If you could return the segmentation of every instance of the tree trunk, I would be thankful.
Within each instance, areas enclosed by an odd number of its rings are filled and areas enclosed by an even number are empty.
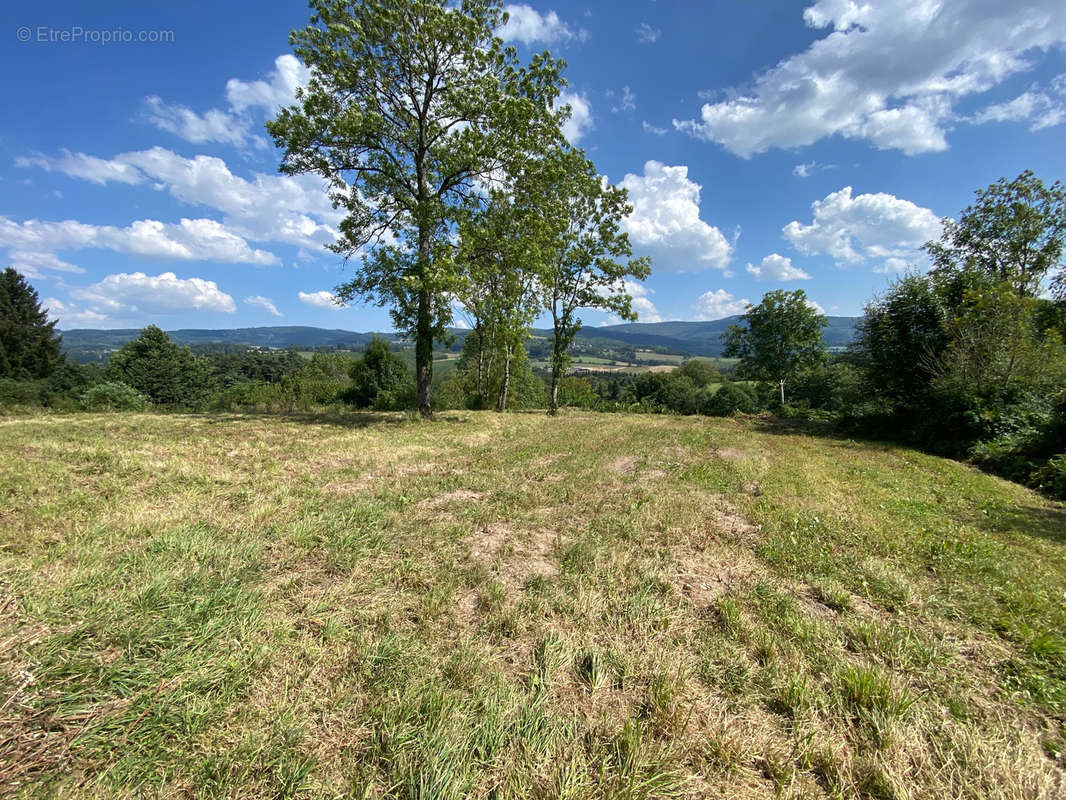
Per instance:
[[[549,395],[549,403],[548,414],[552,416],[556,415],[558,410],[558,392],[563,360],[561,350],[561,335],[558,322],[556,322],[553,327],[554,336],[551,375],[551,383]]]
[[[484,388],[485,364],[485,354],[483,330],[479,324],[476,330],[477,344],[477,356],[478,360],[477,369],[477,377],[476,392],[479,406],[484,404],[484,399],[485,395]]]
[[[785,404],[785,382],[783,379],[779,381],[780,397],[781,405],[784,406]]]
[[[429,292],[421,288],[418,297],[418,309],[416,327],[415,355],[416,359],[417,403],[419,414],[424,418],[428,419],[432,417],[432,411],[430,403],[430,386],[432,379],[432,354],[433,340],[432,319]]]
[[[509,386],[510,372],[510,368],[512,356],[512,349],[510,345],[505,346],[504,369],[497,405],[496,411],[501,413],[505,411]]]

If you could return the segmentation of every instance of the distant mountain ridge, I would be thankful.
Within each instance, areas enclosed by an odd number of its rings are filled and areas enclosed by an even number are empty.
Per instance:
[[[205,345],[310,349],[322,347],[360,348],[377,335],[394,341],[402,337],[393,332],[359,332],[303,326],[272,326],[228,329],[178,329],[167,332],[173,341],[186,345]],[[577,337],[584,340],[604,340],[639,347],[661,347],[689,355],[720,356],[723,348],[720,336],[729,326],[738,322],[740,317],[734,316],[714,321],[675,321],[648,323],[634,323],[582,328]],[[139,329],[73,329],[62,332],[64,350],[79,360],[99,360],[138,336]],[[844,347],[854,338],[856,317],[829,317],[824,339],[828,347]],[[551,330],[539,329],[533,332],[538,336],[551,336]],[[453,328],[453,333],[461,338],[467,331]]]

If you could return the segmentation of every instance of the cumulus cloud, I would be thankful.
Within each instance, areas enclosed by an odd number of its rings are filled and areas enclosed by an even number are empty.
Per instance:
[[[310,78],[310,70],[292,54],[285,54],[275,58],[275,67],[266,80],[247,82],[232,78],[226,83],[226,97],[232,109],[237,112],[243,112],[251,108],[259,108],[271,113],[296,102],[297,89],[307,84]]]
[[[985,92],[1012,75],[1033,68],[1032,53],[1066,43],[1066,5],[1059,0],[1034,0],[1024,3],[990,3],[985,0],[961,0],[940,3],[912,0],[861,3],[841,0],[819,0],[805,10],[804,19],[811,28],[832,30],[803,52],[787,58],[756,77],[752,85],[731,91],[724,99],[703,105],[699,120],[674,120],[675,127],[702,139],[717,142],[731,152],[745,158],[770,149],[803,146],[833,135],[865,140],[881,149],[898,149],[909,155],[944,150],[958,100]]]
[[[582,29],[575,30],[561,20],[554,10],[542,14],[527,4],[511,4],[505,6],[504,10],[508,15],[508,22],[496,33],[506,41],[517,41],[526,45],[563,43],[573,40],[585,41],[589,34]]]
[[[773,253],[763,258],[759,265],[747,264],[746,271],[759,280],[778,281],[810,280],[811,276],[803,270],[793,265],[790,258]]]
[[[236,305],[232,297],[219,289],[216,282],[199,278],[181,279],[172,272],[165,272],[153,277],[141,272],[110,274],[99,282],[86,287],[72,289],[69,295],[85,303],[91,313],[121,318],[171,314],[194,311],[232,313],[236,311]]]
[[[129,152],[107,159],[65,151],[59,157],[36,156],[15,160],[20,167],[37,167],[102,184],[114,181],[126,184],[149,184],[188,204],[214,209],[224,214],[223,223],[236,233],[255,241],[284,243],[316,249],[335,240],[342,213],[333,208],[321,180],[313,175],[286,176],[255,174],[250,181],[234,175],[222,159],[204,155],[186,158],[162,147]]]
[[[670,131],[666,128],[656,126],[646,121],[642,121],[642,127],[645,133],[649,133],[658,136],[664,136]]]
[[[184,106],[177,104],[167,104],[158,95],[146,97],[146,116],[148,121],[157,128],[191,143],[200,144],[211,142],[231,145],[239,147],[250,141],[257,147],[266,147],[266,141],[261,137],[253,137],[250,133],[250,122],[235,115],[218,109],[210,109],[202,115]]]
[[[306,304],[320,308],[336,311],[341,310],[342,306],[334,295],[328,291],[323,290],[309,293],[298,292],[298,297],[300,301]]]
[[[653,160],[648,160],[641,175],[627,174],[619,185],[628,190],[634,211],[624,222],[624,227],[635,247],[641,254],[650,255],[657,267],[685,271],[694,271],[710,267],[727,269],[734,247],[717,228],[700,219],[700,185],[689,179],[687,166],[668,166]]]
[[[861,264],[872,260],[880,262],[875,268],[879,271],[895,271],[900,261],[907,258],[926,260],[917,250],[928,240],[937,238],[941,232],[941,221],[931,210],[886,193],[852,195],[852,187],[845,187],[812,204],[813,220],[808,226],[794,220],[783,228],[783,234],[799,252],[809,255],[830,255],[839,264]]]
[[[723,289],[718,289],[701,294],[694,305],[695,319],[706,321],[716,320],[745,313],[751,302],[747,299],[738,299]]]
[[[184,260],[199,260],[223,263],[246,263],[258,265],[272,265],[280,263],[272,253],[253,248],[244,240],[213,219],[182,219],[176,225],[154,220],[139,220],[124,228],[84,224],[74,221],[51,222],[32,220],[20,223],[0,215],[0,245],[43,258],[58,251],[97,248],[139,257]]]
[[[655,43],[661,37],[662,31],[645,22],[641,22],[636,29],[637,38],[640,43],[647,44]]]
[[[662,318],[657,308],[649,296],[653,292],[644,283],[627,279],[624,283],[625,292],[629,294],[632,299],[632,309],[637,312],[639,321],[648,323],[661,322]]]
[[[582,94],[566,91],[562,91],[558,97],[558,106],[570,105],[571,117],[562,125],[562,131],[565,137],[572,145],[576,145],[581,138],[593,128],[591,106],[586,97]]]
[[[213,142],[242,147],[249,145],[264,148],[268,143],[264,137],[253,134],[253,119],[248,112],[254,109],[264,110],[270,113],[295,101],[297,88],[308,83],[310,71],[293,55],[285,54],[275,58],[274,69],[265,79],[246,82],[232,77],[225,86],[229,109],[210,109],[202,114],[179,104],[168,103],[156,95],[146,97],[145,103],[147,120],[156,127],[195,144]]]
[[[75,304],[63,302],[56,298],[48,297],[41,301],[42,307],[46,309],[50,319],[56,321],[61,330],[69,330],[73,328],[87,328],[100,327],[110,322],[110,318],[106,315],[89,309],[80,308]]]
[[[276,307],[272,299],[259,295],[244,297],[243,303],[249,305],[264,309],[274,316],[279,317],[284,316]]]

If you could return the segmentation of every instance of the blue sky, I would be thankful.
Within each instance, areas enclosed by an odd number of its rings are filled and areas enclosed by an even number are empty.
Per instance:
[[[626,224],[638,253],[653,256],[653,276],[632,288],[642,320],[717,318],[739,312],[773,288],[801,288],[829,314],[853,315],[899,271],[928,267],[919,244],[938,235],[941,216],[957,215],[978,188],[1031,167],[1047,183],[1066,177],[1066,3],[1056,0],[1004,3],[998,0],[771,3],[631,1],[515,4],[503,34],[524,56],[546,48],[565,59],[574,115],[567,133],[612,181],[628,187],[636,211]],[[0,258],[27,275],[63,327],[136,327],[153,322],[168,328],[304,324],[360,330],[389,328],[387,312],[375,307],[333,308],[328,293],[351,273],[323,247],[339,221],[314,179],[278,176],[279,153],[268,143],[263,124],[305,76],[286,43],[289,29],[307,24],[308,10],[301,2],[258,1],[254,3],[96,4],[57,2],[2,10],[0,63],[6,111],[0,133]],[[605,323],[604,314],[588,312],[587,324]]]

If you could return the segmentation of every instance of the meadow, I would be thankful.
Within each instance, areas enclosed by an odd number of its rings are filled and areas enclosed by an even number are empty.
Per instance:
[[[1055,798],[1066,790],[1066,507],[966,466],[895,446],[861,443],[762,418],[711,418],[565,412],[559,416],[450,411],[427,423],[399,414],[351,413],[292,415],[41,414],[0,417],[0,794],[16,797],[601,798]]]

